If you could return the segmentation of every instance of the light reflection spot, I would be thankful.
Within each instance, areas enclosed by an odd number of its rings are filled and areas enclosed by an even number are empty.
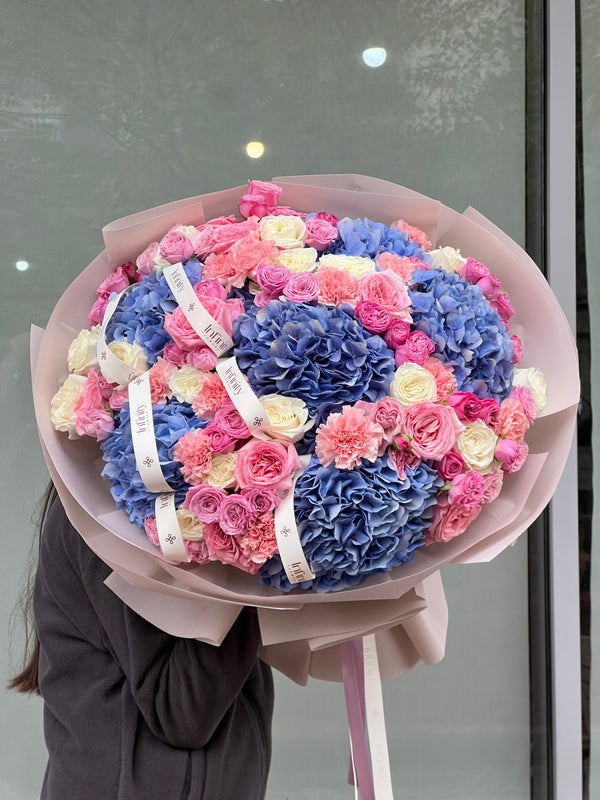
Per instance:
[[[246,144],[246,151],[247,155],[251,158],[260,158],[264,154],[265,148],[264,144],[259,141],[251,141]]]
[[[18,271],[23,272],[29,269],[30,265],[26,260],[19,260],[15,262],[15,267]]]
[[[371,47],[363,51],[362,57],[365,64],[370,67],[375,68],[382,66],[386,59],[387,55],[385,48],[379,47]]]

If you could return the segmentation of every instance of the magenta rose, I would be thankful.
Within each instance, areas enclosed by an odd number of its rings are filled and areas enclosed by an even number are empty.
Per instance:
[[[492,398],[481,398],[478,417],[490,428],[494,429],[498,422],[501,409],[500,403]]]
[[[497,296],[490,301],[492,307],[505,323],[506,323],[514,313],[514,310],[506,293],[499,292]]]
[[[511,335],[511,340],[513,347],[513,355],[512,362],[515,364],[519,364],[523,359],[523,345],[521,339],[516,335]]]
[[[261,517],[275,510],[279,504],[279,499],[276,493],[272,490],[265,488],[246,488],[241,490],[241,495],[247,499],[252,509],[253,513],[256,517]]]
[[[370,301],[362,300],[356,305],[355,313],[357,317],[367,330],[374,333],[382,333],[388,329],[392,323],[392,317],[389,311],[376,303]]]
[[[478,472],[474,470],[469,470],[454,477],[448,495],[448,502],[453,505],[460,505],[470,508],[481,504],[485,487],[485,482],[482,475]]]
[[[441,496],[433,511],[433,519],[431,525],[425,532],[425,544],[429,545],[435,542],[447,542],[462,534],[479,513],[482,507],[478,505],[471,508],[461,505],[453,505],[449,503],[447,497]]]
[[[396,349],[395,356],[395,361],[397,367],[406,362],[410,362],[422,365],[435,350],[435,344],[424,332],[416,330],[410,333],[405,342]]]
[[[188,490],[183,503],[183,507],[190,510],[202,523],[212,523],[218,521],[219,511],[220,507],[224,499],[228,496],[226,491],[219,487],[203,485],[193,486]]]
[[[336,225],[327,220],[314,216],[305,221],[307,237],[305,242],[306,246],[312,247],[320,252],[327,249],[331,243],[338,237],[338,230]]]
[[[160,252],[162,257],[171,264],[187,261],[194,253],[192,243],[188,237],[183,233],[173,228],[160,240]]]
[[[292,302],[299,303],[308,303],[318,298],[320,288],[318,280],[315,275],[311,273],[293,273],[283,288],[283,295]]]
[[[233,535],[241,534],[250,524],[254,520],[254,515],[249,500],[238,493],[228,495],[222,502],[219,511],[218,521],[221,528],[224,532]]]
[[[459,271],[459,277],[464,280],[472,284],[476,284],[479,280],[490,276],[490,272],[487,266],[475,259],[469,257]]]
[[[228,397],[223,403],[216,413],[212,424],[219,427],[225,434],[236,440],[249,438],[250,434],[249,428],[231,401]]]
[[[449,406],[454,410],[460,420],[471,422],[479,418],[481,401],[476,395],[470,392],[454,392],[449,396],[447,401]]]
[[[436,462],[435,466],[438,472],[445,481],[452,480],[461,473],[464,467],[464,460],[460,453],[453,449],[452,449],[440,460]]]
[[[394,320],[391,325],[386,331],[383,338],[386,343],[391,349],[395,350],[405,343],[411,331],[411,328],[409,323],[403,320]]]
[[[464,428],[452,408],[425,401],[427,402],[416,403],[406,408],[403,425],[403,433],[411,438],[411,449],[422,458],[436,460],[440,459],[452,449],[458,435]]]
[[[274,490],[287,489],[292,486],[291,474],[301,466],[295,447],[290,443],[253,440],[244,445],[238,452],[235,470],[235,477],[240,488],[261,487],[267,487]]]

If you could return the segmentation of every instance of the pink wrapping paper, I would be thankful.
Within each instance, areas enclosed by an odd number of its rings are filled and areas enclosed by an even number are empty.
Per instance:
[[[92,440],[71,440],[52,429],[49,417],[50,400],[67,374],[66,355],[69,344],[80,329],[87,326],[86,315],[95,298],[95,288],[116,264],[134,258],[149,242],[160,238],[174,222],[193,223],[234,212],[243,187],[180,201],[119,220],[104,229],[106,248],[74,281],[57,304],[44,333],[36,328],[32,334],[32,375],[37,422],[46,459],[69,518],[93,550],[115,571],[107,583],[124,601],[156,625],[177,635],[195,637],[218,645],[243,605],[258,606],[263,643],[262,657],[302,684],[309,676],[341,681],[339,647],[344,641],[376,631],[383,677],[391,677],[414,667],[421,660],[432,664],[443,657],[447,612],[438,571],[447,562],[489,561],[517,538],[546,506],[559,480],[571,442],[579,393],[576,350],[569,327],[554,295],[536,266],[514,242],[471,208],[462,215],[399,185],[360,175],[325,176],[299,176],[275,179],[283,188],[281,202],[301,210],[327,210],[340,215],[359,215],[389,223],[401,216],[426,231],[435,245],[452,245],[487,264],[502,281],[516,310],[509,329],[523,338],[526,359],[521,366],[535,366],[543,371],[548,387],[548,404],[527,436],[531,454],[521,471],[506,478],[501,497],[484,509],[465,534],[447,544],[435,544],[417,551],[414,563],[371,580],[357,588],[321,595],[300,590],[285,594],[259,584],[254,577],[224,565],[170,565],[124,513],[116,510],[108,486],[100,477],[102,462],[98,446]]]

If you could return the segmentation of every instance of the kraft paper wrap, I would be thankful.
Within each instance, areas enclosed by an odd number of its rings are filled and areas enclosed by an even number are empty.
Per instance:
[[[255,577],[221,564],[179,565],[167,562],[124,512],[116,510],[107,484],[100,476],[103,463],[98,445],[90,439],[70,440],[50,426],[50,400],[67,376],[67,349],[81,328],[87,327],[87,314],[95,299],[95,289],[115,265],[132,260],[152,241],[159,240],[174,223],[197,224],[214,217],[234,213],[245,186],[200,196],[154,208],[113,222],[103,230],[106,248],[72,283],[57,304],[45,330],[32,328],[31,347],[32,377],[36,417],[45,458],[70,520],[94,552],[114,570],[107,583],[124,602],[157,626],[177,636],[194,637],[216,645],[221,642],[243,605],[257,606],[262,636],[261,657],[296,681],[304,684],[309,676],[341,681],[339,645],[356,637],[375,632],[383,678],[392,677],[412,669],[420,660],[432,665],[443,658],[448,614],[438,569],[445,564],[489,561],[515,540],[548,504],[560,477],[571,445],[579,395],[577,355],[570,328],[547,282],[524,251],[484,217],[470,207],[462,215],[416,192],[383,180],[359,175],[317,175],[274,178],[283,189],[280,203],[303,211],[326,210],[339,216],[365,216],[388,224],[401,217],[425,231],[435,246],[450,245],[483,262],[499,277],[516,311],[508,329],[523,339],[525,356],[521,366],[541,368],[547,382],[548,404],[525,437],[531,452],[522,470],[505,478],[502,492],[495,502],[486,506],[465,533],[447,544],[437,543],[417,551],[414,562],[355,588],[322,595],[298,589],[286,594],[258,584]]]

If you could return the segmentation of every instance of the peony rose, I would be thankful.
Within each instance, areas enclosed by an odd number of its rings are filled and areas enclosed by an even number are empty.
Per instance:
[[[495,450],[494,457],[502,465],[510,465],[516,458],[518,451],[518,446],[516,442],[508,438],[504,438],[499,441]]]
[[[221,504],[227,496],[227,492],[219,487],[202,484],[197,486],[193,486],[188,490],[183,503],[183,507],[189,509],[201,522],[210,523],[217,521]]]
[[[489,427],[495,430],[495,428],[498,422],[500,411],[500,403],[492,398],[481,398],[478,417]]]
[[[425,542],[427,546],[435,542],[447,542],[462,534],[468,526],[478,515],[483,506],[479,505],[469,508],[463,505],[453,505],[449,503],[447,497],[441,496],[433,510],[433,519],[431,525],[425,532]]]
[[[400,402],[396,399],[388,396],[381,399],[376,404],[372,406],[371,417],[383,430],[383,441],[384,445],[391,444],[396,436],[400,431],[404,417],[404,409]]]
[[[272,265],[265,264],[258,267],[256,274],[256,281],[265,294],[271,297],[276,297],[280,294],[290,278],[290,272],[287,268],[280,264]]]
[[[102,323],[104,318],[105,312],[109,302],[109,296],[103,295],[98,297],[94,303],[90,312],[87,316],[87,318],[92,325],[98,325]]]
[[[303,273],[293,273],[283,290],[283,296],[292,302],[299,303],[308,303],[316,300],[319,294],[319,283],[317,277],[310,273],[305,272]]]
[[[314,248],[308,247],[304,247],[284,250],[279,254],[278,262],[283,266],[291,273],[306,272],[313,272],[317,266],[317,252]]]
[[[389,328],[385,332],[383,337],[386,343],[391,349],[395,350],[405,343],[411,331],[410,323],[403,320],[393,320]]]
[[[514,369],[513,386],[524,386],[530,389],[532,393],[538,413],[542,411],[546,404],[546,384],[543,374],[539,369],[531,367],[526,369]]]
[[[245,488],[241,490],[241,495],[247,499],[253,512],[256,517],[261,517],[275,510],[278,506],[280,501],[277,495],[273,490],[265,488]]]
[[[358,278],[364,274],[374,272],[376,267],[375,262],[369,258],[360,256],[354,256],[330,254],[326,254],[321,256],[318,262],[319,269],[323,267],[329,267],[347,272],[354,277]]]
[[[234,451],[238,440],[236,437],[232,437],[231,435],[220,428],[217,422],[213,419],[203,430],[210,439],[212,448],[214,453],[229,453]]]
[[[406,480],[405,468],[416,469],[421,462],[421,458],[417,454],[410,450],[408,440],[400,436],[397,436],[393,447],[389,447],[387,451],[388,456],[398,475],[401,480]],[[398,445],[402,442],[403,446]]]
[[[161,256],[170,264],[180,263],[188,260],[194,253],[192,243],[186,233],[180,230],[180,226],[175,226],[162,238],[159,244]],[[192,229],[195,235],[197,229]]]
[[[395,356],[395,362],[397,367],[406,362],[411,362],[423,365],[428,358],[435,349],[435,344],[423,331],[415,330],[410,333],[405,342],[396,349]]]
[[[91,330],[83,329],[71,343],[68,350],[67,359],[69,372],[85,376],[89,372],[91,368],[97,366],[96,350],[100,326],[94,326]]]
[[[449,246],[445,246],[431,251],[432,265],[432,269],[442,269],[450,273],[458,273],[462,267],[466,264],[467,259],[462,257],[459,250]]]
[[[485,485],[482,500],[483,503],[491,503],[498,497],[501,491],[503,482],[503,472],[500,470],[496,470],[483,475]]]
[[[266,216],[261,219],[259,225],[260,238],[264,241],[272,241],[279,247],[285,250],[290,249],[302,248],[306,237],[306,230],[304,221],[299,216]]]
[[[209,372],[215,368],[218,360],[217,356],[211,348],[204,344],[193,348],[192,350],[185,352],[184,363],[203,373]]]
[[[366,329],[371,332],[380,334],[387,330],[391,325],[393,320],[388,310],[384,308],[376,303],[364,300],[360,300],[356,306],[355,312],[357,317]]]
[[[320,252],[327,249],[332,242],[338,237],[338,233],[337,226],[326,220],[315,216],[305,220],[306,232],[306,245]]]
[[[506,293],[500,292],[490,300],[490,304],[492,307],[505,323],[513,316],[514,310]]]
[[[308,410],[305,402],[299,398],[289,397],[276,394],[270,394],[261,396],[260,401],[267,414],[269,421],[268,427],[264,428],[274,438],[287,440],[293,442],[299,441],[307,430],[314,424],[308,417]]]
[[[173,373],[168,382],[169,387],[179,402],[191,404],[196,396],[200,391],[202,387],[204,378],[204,373],[190,366],[182,366]]]
[[[130,281],[122,266],[119,266],[113,270],[113,272],[107,276],[97,289],[96,291],[99,296],[104,296],[108,297],[113,293],[119,293],[129,287]]]
[[[390,387],[390,395],[396,398],[404,406],[409,406],[415,403],[435,400],[437,393],[436,383],[431,373],[425,368],[411,362],[407,362],[399,367],[395,372],[393,381]]]
[[[221,428],[224,432],[234,439],[244,439],[250,437],[250,432],[246,423],[229,398],[227,397],[215,414],[214,424]]]
[[[405,411],[402,431],[410,440],[411,449],[421,458],[439,460],[451,450],[455,443],[457,436],[463,431],[464,427],[451,407],[438,405],[432,402],[422,402],[410,405]]]
[[[467,423],[463,432],[457,437],[456,448],[464,459],[469,468],[482,472],[492,464],[497,443],[497,436],[482,420],[478,419]]]
[[[212,220],[197,228],[196,233],[191,238],[193,250],[200,258],[204,258],[211,253],[222,254],[235,244],[239,240],[258,231],[258,221],[254,218],[241,222],[237,222],[234,216],[227,218],[222,217]]]
[[[475,259],[470,257],[468,257],[460,269],[458,274],[461,279],[472,284],[476,284],[483,278],[488,278],[491,273],[487,266]]]
[[[228,534],[223,531],[217,523],[208,524],[203,527],[203,534],[211,561],[216,560],[224,564],[237,565],[242,554],[242,552],[236,537]]]
[[[454,477],[448,493],[448,502],[453,505],[460,505],[471,508],[481,505],[485,486],[485,482],[483,477],[479,472],[472,470],[469,470]]]
[[[405,282],[393,272],[387,271],[383,272],[368,273],[360,277],[358,281],[359,289],[359,299],[375,303],[387,310],[393,318],[410,322],[410,300]]]
[[[253,521],[253,512],[250,503],[246,498],[239,494],[235,493],[224,498],[220,506],[218,521],[220,526],[224,532],[233,535],[241,534]]]
[[[238,484],[241,488],[260,487],[267,487],[276,490],[289,489],[292,485],[291,474],[301,466],[295,447],[290,443],[274,442],[253,440],[241,447],[237,452],[238,456],[235,471],[235,476]]]

